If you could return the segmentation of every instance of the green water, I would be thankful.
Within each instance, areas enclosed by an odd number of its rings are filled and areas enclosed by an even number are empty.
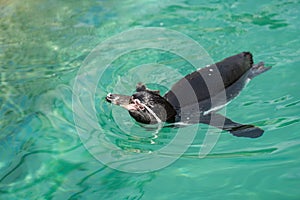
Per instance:
[[[300,119],[299,65],[300,45],[300,1],[199,1],[195,0],[181,1],[134,1],[130,0],[118,1],[48,1],[44,0],[34,1],[0,0],[0,156],[0,199],[300,199],[300,162],[298,158],[300,147],[299,125]],[[77,73],[87,57],[95,47],[113,36],[132,29],[146,27],[159,27],[177,31],[188,36],[198,42],[207,52],[213,60],[217,61],[245,50],[253,53],[256,62],[263,60],[268,65],[273,66],[272,70],[254,79],[226,109],[227,116],[239,122],[252,123],[264,129],[266,133],[258,139],[238,138],[223,131],[211,152],[204,158],[198,158],[199,148],[202,144],[207,126],[201,124],[196,137],[189,149],[174,163],[157,171],[146,173],[125,173],[106,166],[93,157],[80,140],[77,130],[81,128],[74,123],[72,102],[73,88]],[[152,81],[148,86],[165,92],[167,88],[161,85],[170,85],[178,79],[158,66],[149,75],[147,63],[154,63],[166,66],[183,74],[191,72],[192,68],[185,60],[169,53],[151,49],[145,50],[141,49],[122,56],[113,61],[100,78],[97,87],[95,98],[87,101],[96,101],[97,121],[105,138],[104,146],[109,142],[127,152],[142,154],[162,148],[174,138],[173,129],[162,129],[156,138],[152,132],[134,124],[125,110],[107,104],[103,99],[104,95],[114,90],[128,94],[133,91],[137,81],[144,78]],[[168,157],[179,156],[175,152]],[[121,83],[122,87],[115,88]]]

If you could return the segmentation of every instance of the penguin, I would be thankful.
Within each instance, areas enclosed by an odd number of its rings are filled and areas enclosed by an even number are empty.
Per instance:
[[[155,124],[159,123],[174,124],[183,124],[187,125],[199,123],[207,124],[223,130],[227,131],[233,135],[239,137],[258,138],[265,132],[260,128],[250,124],[243,124],[233,121],[217,112],[233,100],[252,79],[258,75],[264,73],[272,67],[265,67],[263,62],[254,65],[252,53],[248,52],[243,52],[229,57],[219,62],[197,70],[187,75],[174,84],[169,91],[162,96],[158,90],[153,90],[149,89],[142,83],[137,84],[135,93],[131,95],[113,94],[109,93],[106,97],[106,101],[113,104],[118,105],[128,110],[129,114],[138,122],[144,124]]]

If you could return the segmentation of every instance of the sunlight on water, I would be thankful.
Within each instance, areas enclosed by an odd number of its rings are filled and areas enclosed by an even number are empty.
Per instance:
[[[299,19],[300,2],[296,1],[237,1],[221,2],[217,1],[203,2],[195,0],[183,1],[91,1],[39,1],[29,0],[25,1],[9,0],[0,2],[0,179],[0,199],[202,199],[243,199],[297,199],[300,195],[298,188],[300,179],[298,154],[300,150],[299,124],[300,120],[300,101],[298,68],[300,64]],[[208,53],[215,62],[242,51],[251,51],[254,55],[255,62],[264,61],[267,66],[274,66],[271,70],[253,80],[234,101],[227,106],[226,115],[239,122],[255,124],[265,130],[265,134],[259,139],[237,138],[223,131],[213,150],[203,159],[199,159],[199,149],[204,147],[203,141],[208,127],[203,124],[181,130],[189,134],[193,127],[197,129],[197,134],[188,150],[175,162],[169,166],[156,172],[136,174],[125,173],[109,168],[94,158],[84,146],[78,135],[78,128],[83,128],[74,123],[72,100],[74,82],[78,71],[89,54],[98,44],[117,34],[134,28],[163,27],[183,33],[197,41]],[[165,147],[176,137],[177,129],[171,128],[143,127],[135,123],[124,109],[105,103],[104,96],[114,90],[127,95],[134,93],[136,83],[146,79],[152,81],[147,85],[152,89],[159,89],[163,95],[178,79],[194,70],[190,63],[177,55],[157,49],[140,49],[116,58],[99,79],[94,99],[85,99],[84,104],[95,102],[96,122],[105,132],[96,139],[109,150],[112,144],[125,151],[112,151],[112,158],[122,158],[124,152],[129,155],[149,154]],[[186,143],[183,141],[176,143],[174,152],[160,154],[166,158],[177,158],[180,154],[175,149]],[[91,139],[98,134],[96,130],[87,134]],[[196,59],[193,54],[188,59]],[[81,93],[90,92],[88,88]],[[135,160],[129,160],[127,164]]]

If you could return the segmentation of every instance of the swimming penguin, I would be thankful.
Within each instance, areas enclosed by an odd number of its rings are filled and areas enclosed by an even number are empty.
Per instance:
[[[229,132],[235,136],[242,137],[248,137],[253,138],[260,137],[264,131],[256,126],[248,124],[241,124],[233,121],[216,112],[221,109],[234,98],[238,95],[247,83],[256,76],[270,69],[272,67],[265,67],[263,62],[256,64],[253,63],[252,53],[248,52],[243,52],[224,59],[224,60],[200,69],[186,76],[174,84],[168,92],[161,97],[159,90],[151,90],[141,83],[137,84],[136,93],[130,96],[118,94],[113,94],[109,93],[106,97],[106,101],[120,106],[128,110],[130,115],[138,122],[145,124],[153,124],[165,122],[175,124],[179,122],[186,124],[204,123],[221,129]]]

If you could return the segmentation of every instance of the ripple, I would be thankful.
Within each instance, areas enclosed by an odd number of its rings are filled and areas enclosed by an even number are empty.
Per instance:
[[[267,120],[260,121],[258,124],[262,124],[262,125],[267,127],[269,131],[270,130],[274,130],[296,124],[300,122],[300,117],[278,117],[280,118],[275,118]]]
[[[299,83],[297,75],[299,63],[299,2],[293,1],[264,2],[254,5],[252,1],[239,1],[226,3],[191,1],[186,2],[142,1],[135,3],[125,1],[117,5],[107,1],[37,1],[31,0],[25,1],[10,0],[1,2],[0,9],[0,125],[1,132],[0,137],[1,160],[0,165],[0,185],[1,199],[83,199],[87,196],[91,199],[154,199],[158,198],[175,199],[185,199],[200,198],[206,199],[267,198],[295,199],[300,195],[296,186],[299,180],[299,130]],[[231,109],[234,113],[234,118],[248,120],[265,129],[266,135],[256,140],[249,140],[223,135],[215,150],[204,159],[199,159],[198,152],[202,145],[205,129],[200,129],[197,133],[198,140],[172,165],[155,173],[141,174],[129,174],[110,169],[92,157],[84,147],[78,136],[73,118],[72,103],[72,86],[76,72],[89,52],[100,42],[113,35],[132,28],[162,26],[185,33],[202,44],[216,61],[236,52],[246,50],[252,50],[258,60],[263,60],[274,66],[268,75],[258,78],[248,95],[242,94]],[[100,79],[95,99],[84,99],[86,103],[95,102],[96,117],[94,122],[102,128],[101,138],[96,130],[87,134],[89,139],[98,134],[98,140],[109,149],[113,144],[127,153],[144,153],[156,151],[169,144],[176,135],[178,129],[164,128],[159,131],[139,126],[132,120],[127,112],[107,104],[104,99],[107,92],[116,91],[128,94],[134,92],[135,84],[139,81],[147,80],[152,89],[159,89],[165,92],[177,80],[194,69],[184,61],[168,52],[150,51],[132,52],[115,60]],[[150,63],[156,63],[170,67],[163,69],[148,65]],[[249,113],[242,112],[239,105],[247,107]],[[179,158],[175,151],[165,156]],[[120,156],[119,151],[115,151],[113,156]],[[176,73],[170,73],[170,69],[176,69]],[[189,129],[180,129],[189,134]],[[92,92],[86,87],[84,92]],[[191,58],[196,57],[191,53]]]
[[[284,104],[286,105],[279,105],[275,108],[279,109],[282,109],[290,107],[298,106],[300,103],[300,99],[299,101],[295,101],[290,103]]]

